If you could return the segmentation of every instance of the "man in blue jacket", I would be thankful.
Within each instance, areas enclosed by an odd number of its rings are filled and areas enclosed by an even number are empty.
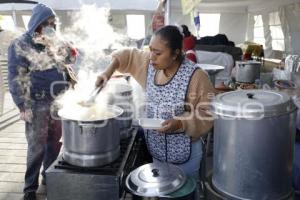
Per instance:
[[[56,26],[56,14],[52,9],[42,4],[37,4],[32,11],[32,15],[28,24],[28,31],[24,34],[12,42],[8,50],[8,66],[9,72],[8,76],[10,92],[13,98],[14,102],[20,110],[20,118],[26,122],[25,126],[26,128],[25,132],[28,145],[27,156],[27,166],[25,175],[24,200],[35,200],[39,181],[39,171],[43,163],[42,179],[42,183],[46,185],[45,176],[45,171],[57,157],[59,153],[61,145],[59,141],[61,137],[61,121],[53,119],[50,112],[50,108],[55,96],[65,89],[67,84],[58,84],[66,81],[67,75],[65,65],[57,61],[55,52],[51,51],[51,44],[40,42],[45,40],[44,36],[50,32],[55,34]]]

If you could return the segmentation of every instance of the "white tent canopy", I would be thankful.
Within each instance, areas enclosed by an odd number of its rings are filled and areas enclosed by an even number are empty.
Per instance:
[[[266,56],[271,56],[274,52],[272,48],[274,41],[274,37],[278,37],[278,33],[274,33],[274,28],[279,29],[271,25],[271,21],[276,21],[280,27],[280,35],[284,41],[284,52],[291,53],[300,54],[300,26],[298,21],[300,17],[300,0],[224,0],[203,0],[193,9],[201,14],[219,14],[219,20],[216,24],[209,22],[211,26],[218,26],[218,33],[225,34],[229,39],[237,44],[242,43],[247,40],[251,41],[255,41],[257,34],[255,27],[261,18],[261,41],[264,45]],[[39,2],[46,4],[57,10],[62,18],[67,22],[69,16],[62,13],[70,11],[79,10],[82,5],[96,5],[96,7],[109,7],[117,12],[113,13],[114,17],[114,24],[123,29],[126,27],[126,20],[123,19],[126,14],[145,14],[145,23],[148,29],[151,22],[152,15],[159,0],[71,0],[40,0]],[[195,34],[196,30],[194,26],[190,15],[182,15],[181,0],[167,0],[166,19],[167,24],[187,24]],[[27,15],[34,5],[18,4],[19,3],[9,4],[0,4],[0,14],[6,12],[6,14],[12,10],[21,11],[27,11]],[[205,22],[206,19],[200,18],[200,24]],[[275,11],[277,18],[272,15]],[[146,34],[149,33],[147,29]],[[200,35],[201,37],[206,35]]]
[[[37,0],[37,2],[43,3],[51,7],[56,10],[76,10],[80,9],[82,5],[95,5],[98,7],[110,7],[111,9],[118,10],[155,10],[157,2],[156,0],[137,0],[139,1],[133,0],[87,0]],[[0,11],[8,10],[12,10],[12,8],[16,10],[31,10],[34,5],[35,4],[23,4],[17,3],[1,4],[1,1],[0,4]]]
[[[198,10],[208,12],[206,11],[211,11],[216,12],[214,11],[231,12],[247,12],[247,11],[251,12],[264,10],[269,9],[267,10],[279,8],[278,7],[278,6],[283,5],[299,2],[299,0],[283,0],[285,1],[279,0],[228,0],[230,1],[224,0],[201,0],[197,7]],[[172,0],[170,1],[172,9],[181,9],[181,0]]]
[[[264,42],[263,45],[265,49],[266,56],[272,56],[273,53],[272,48],[273,39],[278,36],[278,31],[274,34],[274,28],[278,29],[278,27],[274,26],[274,20],[280,27],[280,35],[283,34],[284,40],[284,51],[287,53],[291,53],[300,54],[300,27],[299,23],[300,13],[300,0],[229,0],[231,1],[223,0],[203,0],[194,8],[194,13],[199,11],[200,14],[219,14],[220,18],[218,26],[219,33],[226,34],[228,38],[238,44],[247,40],[251,41],[255,40],[255,33],[257,36],[257,33],[254,26],[257,26],[258,20],[256,19],[262,19],[261,28],[261,36]],[[196,30],[194,26],[190,15],[182,15],[181,0],[172,0],[168,2],[167,12],[168,24],[187,24],[195,34]],[[200,17],[200,25],[206,22]],[[209,22],[211,26],[216,25],[211,22]]]

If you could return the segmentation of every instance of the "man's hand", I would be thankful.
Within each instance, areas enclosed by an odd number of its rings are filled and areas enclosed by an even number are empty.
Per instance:
[[[170,119],[169,120],[165,120],[162,124],[162,128],[156,130],[159,132],[162,133],[173,133],[183,128],[182,122],[180,120]]]
[[[20,119],[26,122],[32,123],[30,122],[32,122],[33,114],[31,110],[29,109],[26,110],[21,112],[20,113]]]

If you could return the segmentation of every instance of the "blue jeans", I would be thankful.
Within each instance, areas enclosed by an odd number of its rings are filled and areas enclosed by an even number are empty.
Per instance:
[[[25,175],[25,185],[23,191],[24,192],[36,191],[38,188],[38,181],[40,169],[43,163],[43,167],[42,176],[45,177],[45,171],[52,163],[57,157],[60,151],[61,145],[59,141],[61,137],[61,121],[52,119],[50,112],[50,104],[46,104],[36,105],[32,108],[33,116],[32,123],[26,122],[25,127],[26,128],[25,132],[28,145],[27,154],[27,163]]]

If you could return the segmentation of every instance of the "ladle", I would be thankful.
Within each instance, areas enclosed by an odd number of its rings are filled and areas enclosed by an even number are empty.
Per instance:
[[[95,104],[95,100],[97,96],[103,88],[105,86],[102,86],[95,88],[90,95],[89,99],[85,101],[80,102],[79,104],[86,107],[89,107]]]

